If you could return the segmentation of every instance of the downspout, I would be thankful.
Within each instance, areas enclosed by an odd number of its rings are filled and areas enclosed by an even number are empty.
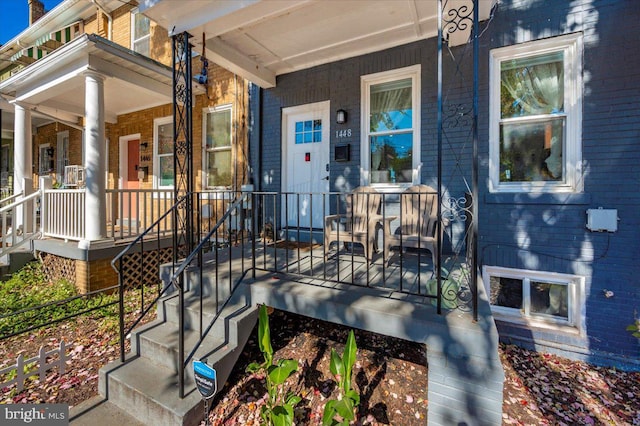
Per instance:
[[[249,133],[248,156],[251,169],[250,178],[250,183],[254,185],[255,191],[262,191],[262,181],[261,177],[262,171],[263,139],[261,122],[263,112],[262,97],[263,89],[257,85],[250,83],[248,104],[250,113],[249,120]],[[252,156],[252,151],[258,154]]]
[[[436,269],[437,291],[437,312],[439,316],[442,312],[442,276],[441,265],[442,223],[441,219],[442,187],[442,156],[443,134],[443,61],[442,57],[443,43],[443,30],[442,25],[443,13],[442,9],[443,5],[442,0],[438,0],[437,5],[438,9],[437,14],[437,194],[437,203],[436,242],[436,261],[437,265],[433,265]]]
[[[478,254],[478,228],[479,220],[478,216],[479,208],[479,201],[478,195],[479,191],[478,184],[479,155],[478,150],[478,108],[479,84],[479,0],[473,0],[473,23],[472,32],[473,38],[473,126],[472,130],[473,134],[472,192],[472,242],[473,246],[472,257],[472,262],[471,281],[473,301],[473,313],[474,321],[478,322],[478,272],[477,268]]]
[[[112,35],[113,19],[110,13],[106,11],[106,9],[95,0],[91,0],[91,1],[102,13],[106,15],[108,20],[107,37],[108,40],[112,41]]]

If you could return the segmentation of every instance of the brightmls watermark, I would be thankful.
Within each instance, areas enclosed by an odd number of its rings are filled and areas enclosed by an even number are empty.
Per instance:
[[[14,426],[27,424],[37,426],[69,426],[69,406],[66,404],[7,404],[0,407],[0,423],[4,426]]]

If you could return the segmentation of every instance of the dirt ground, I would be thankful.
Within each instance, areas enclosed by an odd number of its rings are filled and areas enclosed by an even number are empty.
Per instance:
[[[630,373],[567,360],[556,356],[528,351],[512,346],[501,346],[500,351],[505,373],[503,425],[640,425],[640,373]],[[357,411],[358,425],[425,425],[428,410],[426,353],[423,345],[356,330],[357,360],[353,373],[355,389],[360,393],[361,399]],[[0,345],[0,368],[10,364],[21,352],[27,358],[35,355],[42,344],[50,349],[58,345],[61,339],[70,344],[66,373],[61,375],[54,369],[41,383],[37,377],[30,378],[22,392],[17,392],[14,385],[0,389],[0,403],[67,403],[73,406],[97,394],[98,368],[118,357],[117,330],[105,330],[98,326],[99,320],[84,319],[55,326],[30,335],[5,340]],[[287,382],[288,388],[303,398],[296,408],[296,424],[319,425],[326,400],[336,397],[337,391],[329,369],[330,348],[342,351],[349,329],[276,310],[270,317],[274,359],[287,358],[298,360],[298,371]],[[210,416],[213,425],[242,425],[259,424],[259,405],[264,402],[265,388],[259,376],[244,372],[249,362],[262,362],[262,356],[257,347],[257,331],[253,330],[256,337],[250,340],[226,385],[214,399]]]

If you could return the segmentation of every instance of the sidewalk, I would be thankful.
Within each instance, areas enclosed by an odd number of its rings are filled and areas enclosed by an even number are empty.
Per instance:
[[[73,407],[70,411],[70,425],[77,426],[111,426],[115,425],[124,426],[145,426],[145,424],[126,413],[116,406],[112,404],[102,396],[98,395]]]

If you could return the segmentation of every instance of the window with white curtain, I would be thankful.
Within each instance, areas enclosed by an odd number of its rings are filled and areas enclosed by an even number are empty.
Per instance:
[[[420,65],[370,75],[362,76],[362,143],[361,147],[363,174],[368,179],[367,183],[376,186],[408,186],[419,181],[418,166],[420,162],[419,136],[420,132],[420,108],[419,99]]]
[[[492,191],[516,192],[525,191],[580,191],[581,147],[580,133],[582,88],[581,81],[581,36],[570,35],[497,49],[491,51],[490,174]]]

